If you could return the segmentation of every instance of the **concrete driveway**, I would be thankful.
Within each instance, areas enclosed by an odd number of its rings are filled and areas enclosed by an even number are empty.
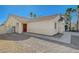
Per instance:
[[[78,54],[79,51],[79,50],[78,50],[68,47],[58,44],[51,42],[39,39],[39,38],[30,37],[29,39],[20,41],[4,40],[0,40],[0,52],[9,53],[13,53],[11,52],[16,53],[60,53],[58,52],[62,53],[67,52],[65,53],[73,52],[77,52]]]
[[[50,41],[48,42],[53,42],[59,44],[69,47],[77,49],[79,49],[79,40],[78,39],[79,35],[77,31],[77,33],[75,32],[64,32],[63,35],[59,34],[53,35],[54,36],[50,35],[52,36],[44,35],[43,35],[32,33],[23,33],[23,35],[27,35],[32,37],[39,38],[43,40]],[[78,36],[76,37],[72,36],[74,37],[71,36],[74,35]],[[78,45],[74,44],[75,43],[78,43]],[[74,38],[76,40],[71,39]],[[72,42],[73,42],[73,43],[72,43]]]
[[[58,39],[51,36],[40,35],[28,33],[16,34],[18,33],[12,33],[10,34],[6,34],[0,35],[0,52],[14,52],[19,53],[20,52],[27,53],[25,52],[32,53],[53,53],[51,52],[55,53],[53,52],[58,53],[60,52],[61,53],[67,52],[65,53],[69,52],[67,53],[72,52],[79,52],[79,50],[77,49],[76,49],[69,47],[69,43],[68,45],[64,43],[62,43],[58,41],[55,40],[59,40]]]

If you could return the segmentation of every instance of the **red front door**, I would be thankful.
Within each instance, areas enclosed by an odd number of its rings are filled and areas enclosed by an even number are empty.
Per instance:
[[[27,24],[23,24],[23,32],[27,32]]]

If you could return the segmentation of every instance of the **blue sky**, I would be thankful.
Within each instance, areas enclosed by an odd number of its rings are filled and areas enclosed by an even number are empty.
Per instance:
[[[76,6],[74,5],[0,5],[0,24],[1,24],[5,21],[7,20],[9,14],[10,15],[11,14],[24,17],[29,17],[29,13],[32,12],[35,14],[37,14],[37,16],[44,16],[56,14],[64,14],[66,9],[69,8],[76,8]],[[76,17],[77,19],[76,14],[77,13],[72,13],[73,18],[72,16],[72,22],[76,22]]]

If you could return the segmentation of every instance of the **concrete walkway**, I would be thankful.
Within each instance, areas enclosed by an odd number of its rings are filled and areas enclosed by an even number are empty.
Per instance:
[[[71,44],[73,44],[77,46],[79,46],[79,32],[72,32],[71,39]]]
[[[63,36],[60,38],[59,37],[59,41],[66,43],[71,43],[71,32],[64,32]]]

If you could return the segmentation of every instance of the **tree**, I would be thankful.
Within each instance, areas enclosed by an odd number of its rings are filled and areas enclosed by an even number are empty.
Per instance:
[[[67,10],[66,8],[66,12],[65,15],[67,19],[67,23],[69,20],[68,26],[70,31],[71,29],[71,12],[74,10],[72,8],[68,8]]]
[[[38,15],[34,14],[32,13],[34,12],[30,12],[30,17],[34,17],[34,18]]]
[[[30,17],[33,17],[33,12],[30,12]]]
[[[77,5],[77,10],[76,8],[77,14],[77,31],[79,31],[79,5]]]

